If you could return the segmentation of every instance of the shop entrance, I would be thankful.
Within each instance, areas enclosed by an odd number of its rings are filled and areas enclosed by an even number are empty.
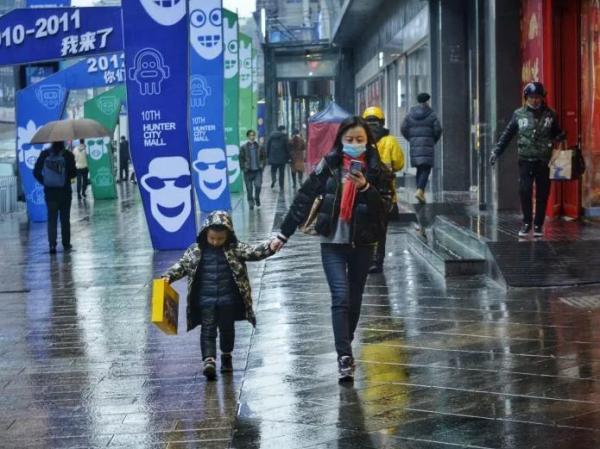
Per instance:
[[[549,92],[549,102],[557,111],[562,128],[567,134],[567,146],[572,149],[581,145],[581,93],[580,28],[581,6],[579,0],[554,0],[549,2],[544,2],[549,10],[545,12],[545,51],[548,55],[547,73]],[[565,216],[578,219],[582,211],[581,182],[577,181],[553,181],[549,201],[548,216]]]

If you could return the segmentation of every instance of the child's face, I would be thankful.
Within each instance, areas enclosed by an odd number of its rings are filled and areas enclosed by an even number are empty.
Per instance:
[[[212,246],[217,248],[222,246],[226,243],[228,236],[228,231],[224,230],[222,231],[217,231],[212,229],[208,229],[207,234],[207,238],[208,244]]]

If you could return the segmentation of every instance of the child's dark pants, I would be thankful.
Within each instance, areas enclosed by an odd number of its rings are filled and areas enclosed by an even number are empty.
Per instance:
[[[227,353],[232,352],[234,346],[235,334],[235,322],[234,318],[235,304],[221,304],[217,303],[204,305],[202,307],[201,330],[200,339],[202,358],[205,359],[209,357],[216,358],[216,346],[217,328],[219,333],[220,348],[221,352]]]

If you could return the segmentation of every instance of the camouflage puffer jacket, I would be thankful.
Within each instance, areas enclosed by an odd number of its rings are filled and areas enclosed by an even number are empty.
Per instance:
[[[179,261],[172,266],[163,276],[169,279],[170,283],[187,276],[188,284],[187,307],[187,330],[191,330],[201,323],[201,308],[196,300],[198,289],[203,288],[195,280],[195,274],[202,260],[202,246],[198,243],[206,240],[205,235],[208,228],[213,225],[222,225],[228,228],[231,234],[229,241],[224,248],[224,253],[243,302],[236,314],[236,320],[248,320],[254,327],[256,324],[251,289],[246,265],[246,261],[258,261],[275,254],[270,248],[270,241],[266,241],[260,244],[253,246],[238,241],[233,229],[233,225],[230,215],[224,211],[215,211],[210,214],[204,222],[197,241],[189,247]]]

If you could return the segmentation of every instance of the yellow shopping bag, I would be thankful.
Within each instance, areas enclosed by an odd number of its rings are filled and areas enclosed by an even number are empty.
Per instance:
[[[179,303],[179,294],[169,285],[165,279],[154,279],[152,289],[152,310],[151,321],[164,332],[171,335],[177,334]]]

